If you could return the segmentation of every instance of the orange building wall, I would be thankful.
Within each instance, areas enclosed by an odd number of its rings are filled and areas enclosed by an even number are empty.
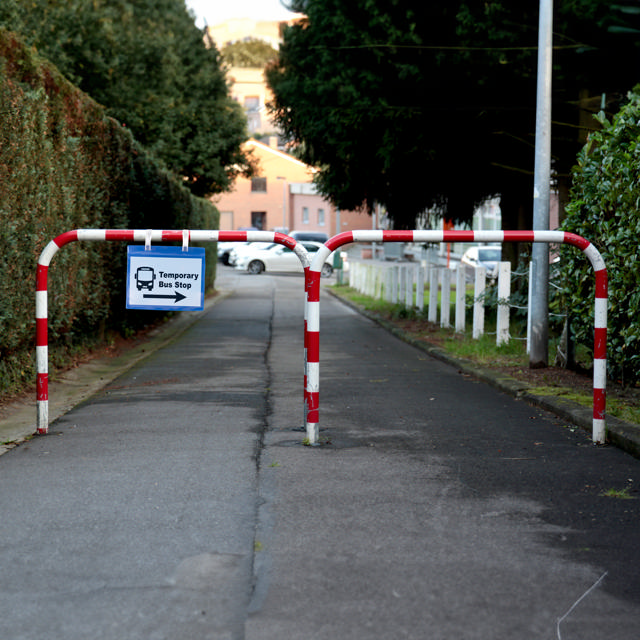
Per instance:
[[[288,195],[290,183],[311,182],[314,170],[295,158],[257,141],[251,140],[246,143],[246,148],[252,150],[254,156],[258,161],[258,176],[266,178],[266,192],[253,192],[251,188],[252,180],[240,177],[235,181],[233,191],[212,197],[212,201],[221,213],[220,230],[238,229],[252,226],[252,214],[264,213],[262,230],[271,230],[285,228],[292,230],[290,217],[291,209]],[[285,211],[283,216],[283,199],[285,203]]]

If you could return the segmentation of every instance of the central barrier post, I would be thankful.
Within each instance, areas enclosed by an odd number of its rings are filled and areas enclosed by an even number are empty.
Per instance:
[[[313,258],[306,281],[307,298],[305,332],[305,416],[307,439],[310,444],[317,444],[319,436],[319,390],[320,270],[329,254],[344,245],[356,242],[416,242],[420,243],[483,242],[512,242],[568,244],[581,249],[590,262],[595,273],[593,400],[593,416],[592,439],[595,444],[604,444],[606,433],[605,417],[606,403],[606,361],[608,284],[606,266],[599,252],[592,243],[578,235],[561,231],[415,231],[361,230],[341,233],[329,239]]]

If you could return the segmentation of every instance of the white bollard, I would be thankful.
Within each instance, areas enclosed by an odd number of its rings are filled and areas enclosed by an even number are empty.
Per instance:
[[[439,269],[435,266],[431,266],[429,269],[429,284],[430,288],[429,295],[429,299],[428,322],[437,323],[437,311],[439,275]]]
[[[398,302],[399,276],[399,267],[396,265],[394,265],[391,270],[392,270],[392,276],[391,299],[391,304],[397,304]]]
[[[441,313],[440,326],[444,328],[450,328],[450,315],[451,293],[451,270],[445,267],[442,271],[441,298]]]
[[[384,270],[380,264],[376,264],[375,268],[376,280],[375,294],[375,298],[379,300],[383,300],[384,290]]]
[[[498,266],[498,291],[497,324],[496,343],[499,347],[502,344],[508,344],[509,340],[509,332],[510,310],[509,303],[511,275],[511,264],[508,262],[500,262]]]
[[[408,310],[413,308],[413,291],[414,271],[411,266],[407,266],[406,269],[405,292],[405,306]]]
[[[391,304],[392,300],[392,283],[393,273],[391,267],[385,267],[385,301]]]
[[[422,264],[420,264],[417,269],[416,276],[416,305],[419,311],[422,312],[424,308],[424,295],[425,273],[424,268]]]
[[[484,296],[486,288],[486,267],[477,267],[475,270],[475,280],[473,314],[473,322],[472,337],[477,340],[484,332]]]
[[[463,264],[458,264],[456,271],[456,298],[455,321],[455,331],[459,333],[464,333],[466,325],[466,266]]]

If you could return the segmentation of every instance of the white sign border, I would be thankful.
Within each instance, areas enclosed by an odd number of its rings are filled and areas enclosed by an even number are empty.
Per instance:
[[[204,309],[205,274],[205,249],[200,247],[190,247],[184,251],[181,247],[167,246],[152,246],[149,250],[141,245],[127,245],[126,309],[135,310],[188,311],[200,311]],[[133,257],[147,256],[151,259],[157,258],[164,259],[178,258],[199,261],[198,265],[200,285],[200,305],[182,305],[178,302],[167,304],[160,304],[150,303],[149,305],[131,304],[130,299],[131,269],[131,259]]]

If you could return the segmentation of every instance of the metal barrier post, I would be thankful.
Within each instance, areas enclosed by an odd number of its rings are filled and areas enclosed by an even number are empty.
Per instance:
[[[308,324],[308,340],[314,344],[313,351],[309,350],[306,365],[306,398],[307,405],[306,430],[309,443],[314,444],[318,442],[319,425],[319,332],[320,270],[328,255],[343,245],[355,242],[415,242],[419,243],[452,242],[516,242],[569,244],[581,249],[590,262],[595,273],[593,402],[593,416],[592,439],[595,444],[604,444],[606,432],[605,418],[606,400],[606,355],[608,290],[606,266],[599,252],[591,242],[573,233],[557,231],[404,231],[361,230],[341,233],[329,239],[313,258],[309,273],[309,287],[308,291],[309,315],[314,320]]]
[[[37,417],[36,428],[38,434],[47,434],[48,428],[48,271],[51,260],[60,248],[73,241],[117,241],[144,242],[149,236],[153,243],[183,241],[187,240],[193,242],[235,241],[244,242],[273,242],[281,244],[293,250],[300,260],[306,275],[310,265],[309,255],[304,246],[289,236],[277,232],[255,231],[180,230],[121,230],[79,229],[61,234],[49,243],[42,252],[38,260],[36,290],[36,356],[37,378]]]

